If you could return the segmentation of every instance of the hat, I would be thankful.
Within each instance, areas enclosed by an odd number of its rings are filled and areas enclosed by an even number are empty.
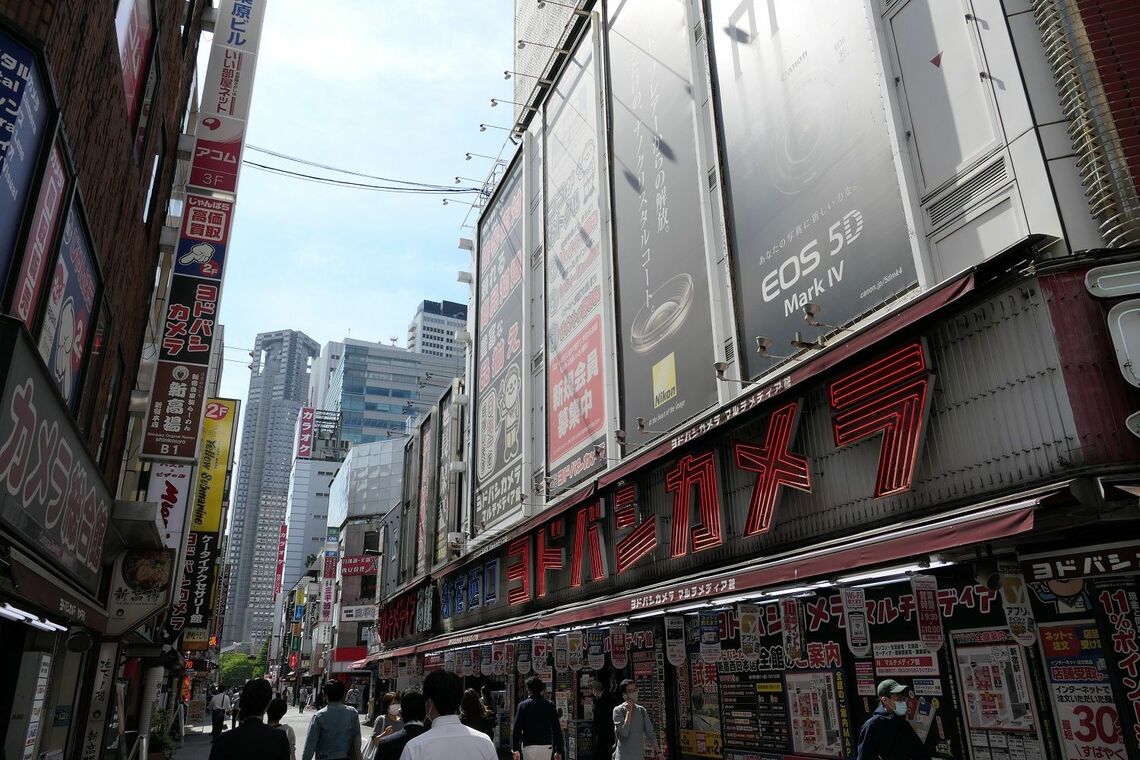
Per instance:
[[[888,696],[892,696],[907,692],[909,687],[903,685],[892,679],[886,679],[879,683],[876,690],[877,696],[881,697]]]

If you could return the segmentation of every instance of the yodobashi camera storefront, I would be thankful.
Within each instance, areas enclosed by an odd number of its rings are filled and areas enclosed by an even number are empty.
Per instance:
[[[909,685],[908,718],[933,755],[948,758],[1140,757],[1139,543],[1137,445],[1122,422],[1140,403],[1115,366],[1104,317],[1113,303],[1094,300],[1084,288],[1082,269],[1038,274],[1017,269],[985,285],[973,276],[955,280],[773,384],[755,390],[600,477],[588,491],[507,535],[502,541],[434,574],[439,602],[432,637],[419,626],[397,627],[380,655],[396,673],[444,667],[503,689],[508,706],[520,694],[522,674],[539,673],[551,682],[578,757],[592,754],[586,728],[592,709],[587,677],[634,678],[671,758],[849,757],[855,753],[858,728],[876,705],[875,684],[888,677]]]

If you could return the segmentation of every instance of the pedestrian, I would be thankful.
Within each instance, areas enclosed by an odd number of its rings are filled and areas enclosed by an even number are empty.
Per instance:
[[[931,756],[906,717],[908,706],[906,696],[909,688],[892,679],[886,679],[878,684],[876,692],[880,704],[859,730],[857,760],[930,760]]]
[[[646,709],[638,703],[638,687],[631,679],[624,679],[620,685],[620,691],[624,698],[623,702],[614,708],[612,714],[616,744],[615,760],[643,760],[646,754],[646,740],[651,756],[657,757],[656,747],[657,743],[655,729]]]
[[[299,691],[299,712],[303,713],[305,707],[309,705],[311,693],[310,687],[306,686],[302,686]]]
[[[615,725],[613,719],[613,709],[618,705],[619,701],[601,679],[595,676],[591,681],[591,691],[594,699],[592,720],[594,733],[594,756],[600,760],[609,760],[613,755],[613,748],[615,737]]]
[[[232,706],[230,696],[225,690],[219,689],[215,689],[209,703],[211,713],[212,727],[211,736],[215,737],[223,731],[225,727],[225,719]]]
[[[396,692],[388,692],[382,697],[381,702],[380,718],[374,724],[373,736],[387,736],[399,730],[402,726],[402,699]]]
[[[294,729],[287,724],[282,724],[281,719],[286,714],[288,705],[287,701],[283,699],[274,699],[269,705],[266,712],[267,724],[272,727],[284,732],[288,738],[290,750],[289,756],[290,760],[296,760],[295,750],[296,744],[296,737]]]
[[[240,693],[238,689],[234,688],[231,694],[231,711],[230,715],[231,721],[231,730],[236,728],[240,714]]]
[[[431,722],[431,728],[409,741],[403,750],[399,760],[497,760],[497,755],[491,740],[483,733],[462,725],[457,714],[463,693],[462,685],[458,675],[442,670],[430,672],[424,679],[423,692],[426,702],[426,716]]]
[[[356,684],[352,684],[349,688],[345,697],[345,704],[354,708],[359,714],[361,703],[361,693]]]
[[[261,720],[272,698],[272,686],[266,679],[255,679],[246,682],[240,695],[241,723],[237,728],[220,734],[214,739],[208,760],[232,760],[237,757],[243,760],[289,760],[289,738],[281,731],[268,726]]]
[[[467,689],[463,695],[460,707],[460,720],[463,725],[483,732],[494,742],[494,730],[495,726],[494,713],[485,706],[481,700],[478,692],[473,689]]]
[[[315,756],[317,760],[359,760],[361,756],[361,733],[359,715],[355,709],[344,704],[345,690],[344,684],[335,680],[330,680],[323,686],[322,690],[328,704],[314,715],[310,723],[301,760],[312,760]]]
[[[402,709],[402,722],[394,725],[392,733],[377,738],[377,747],[374,760],[399,760],[404,748],[408,743],[428,730],[424,724],[426,717],[425,697],[417,690],[411,689],[403,692],[394,703]]]
[[[480,698],[485,707],[493,711],[495,706],[493,701],[493,697],[489,686],[485,684],[480,688]]]
[[[519,704],[515,717],[512,735],[513,760],[561,760],[563,753],[563,745],[561,724],[554,704],[544,697],[545,683],[537,674],[525,681],[530,696]]]

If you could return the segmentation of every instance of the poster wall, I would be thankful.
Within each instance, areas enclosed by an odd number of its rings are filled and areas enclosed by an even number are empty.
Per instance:
[[[765,6],[731,0],[710,0],[710,37],[714,53],[734,255],[738,319],[749,344],[756,335],[773,339],[772,354],[787,354],[796,331],[805,332],[803,307],[810,302],[822,306],[819,321],[842,325],[917,283],[884,107],[883,74],[873,54],[871,29],[862,3],[834,3],[827,0],[775,0]],[[740,351],[751,375],[769,368],[768,360],[748,360],[750,352]]]
[[[523,491],[521,423],[523,376],[522,330],[524,315],[522,288],[523,271],[522,226],[523,197],[521,180],[522,164],[517,160],[500,183],[497,194],[481,218],[479,228],[477,316],[475,398],[475,442],[476,474],[474,522],[478,531],[491,528],[519,508],[519,494]]]
[[[604,465],[604,460],[596,460],[593,446],[605,441],[607,413],[605,401],[606,378],[604,320],[606,297],[602,253],[601,205],[598,168],[596,70],[591,36],[586,36],[579,45],[549,99],[545,110],[544,153],[546,158],[545,227],[546,232],[547,468],[553,493],[565,489]]]
[[[628,431],[637,430],[636,418],[643,417],[647,428],[666,430],[717,402],[716,380],[712,368],[714,349],[709,339],[712,324],[700,199],[706,181],[699,170],[688,27],[684,0],[629,0],[609,5],[607,44],[609,48],[614,161],[613,206],[622,377],[623,427]]]

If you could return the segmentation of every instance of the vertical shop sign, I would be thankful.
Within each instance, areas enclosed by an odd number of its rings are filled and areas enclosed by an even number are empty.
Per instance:
[[[759,605],[742,603],[737,606],[737,618],[739,626],[740,650],[742,658],[754,662],[759,656],[759,648],[761,640],[760,629],[760,609]]]
[[[1079,622],[1041,626],[1039,633],[1053,705],[1064,750],[1064,760],[1085,760],[1089,758],[1125,758],[1125,748],[1099,630],[1091,620]]]
[[[31,219],[31,226],[26,239],[24,253],[12,301],[12,313],[26,325],[30,332],[34,331],[35,310],[38,304],[50,257],[56,238],[56,230],[61,212],[68,178],[64,163],[61,144],[58,138],[52,146]],[[0,220],[0,238],[4,223]]]
[[[282,523],[279,528],[279,544],[277,549],[276,560],[274,588],[274,598],[278,597],[282,590],[285,559],[287,547],[288,529],[287,524]]]
[[[568,664],[570,669],[576,672],[582,670],[584,663],[584,651],[583,636],[581,631],[573,631],[568,634]]]
[[[720,612],[701,612],[698,617],[700,644],[700,658],[705,663],[714,664],[720,659],[721,653],[720,628]]]
[[[872,41],[874,34],[862,4],[811,0],[767,4],[768,12],[738,0],[712,0],[710,30],[718,87],[732,229],[738,313],[744,336],[769,336],[775,346],[786,347],[803,325],[804,305],[820,304],[827,321],[841,326],[917,283],[884,102],[883,77]]]
[[[612,117],[615,175],[613,181],[620,354],[624,430],[636,430],[636,419],[643,416],[649,429],[668,430],[717,402],[717,381],[709,369],[715,357],[709,337],[712,324],[704,234],[701,212],[704,187],[698,163],[694,92],[689,40],[683,32],[687,25],[685,3],[654,0],[628,0],[608,5],[609,72],[614,103]]]
[[[930,575],[919,574],[911,577],[911,585],[915,601],[919,635],[920,640],[931,651],[937,651],[942,647],[944,640],[941,617],[939,611],[937,577]]]
[[[588,629],[586,636],[587,656],[587,664],[590,669],[596,671],[601,670],[605,664],[605,633],[604,629],[596,628]]]
[[[517,667],[519,674],[526,675],[531,672],[532,647],[531,640],[525,639],[517,642]]]
[[[443,562],[447,558],[448,544],[447,537],[452,528],[453,516],[457,511],[452,508],[452,495],[457,489],[453,487],[452,482],[457,476],[451,472],[452,463],[456,458],[456,441],[460,439],[456,434],[458,426],[458,409],[453,407],[451,401],[451,389],[440,399],[436,414],[439,421],[439,451],[435,490],[435,500],[434,539],[432,543],[433,563]]]
[[[792,597],[779,600],[779,605],[783,647],[786,656],[796,660],[803,655],[804,635],[798,600]]]
[[[0,288],[6,281],[13,256],[14,248],[31,190],[31,185],[44,136],[49,108],[44,96],[39,68],[35,54],[10,36],[0,31],[0,140]],[[44,183],[51,181],[51,164]]]
[[[164,546],[177,552],[181,552],[186,514],[191,488],[192,465],[156,463],[151,469],[147,492],[147,502],[159,505],[160,513],[164,526]]]
[[[609,628],[610,657],[612,666],[616,669],[624,669],[628,662],[628,630],[626,625],[622,624],[614,625]]]
[[[54,381],[69,407],[74,405],[83,364],[88,349],[99,284],[93,249],[82,214],[77,194],[67,215],[60,250],[52,280],[38,340],[39,351]]]
[[[302,407],[299,413],[296,443],[296,458],[305,459],[312,457],[315,410],[311,407]]]
[[[683,616],[666,616],[664,620],[665,638],[665,651],[668,662],[675,667],[679,667],[685,663],[687,656],[686,647],[685,624]]]
[[[567,488],[603,466],[605,461],[595,457],[593,446],[605,442],[607,412],[606,405],[605,316],[607,299],[602,252],[601,197],[599,187],[598,112],[592,35],[586,35],[572,56],[566,73],[555,86],[545,110],[544,153],[546,176],[545,208],[546,255],[547,421],[547,467],[554,492]]]
[[[80,760],[98,760],[103,756],[105,727],[107,723],[107,711],[115,686],[119,645],[117,641],[101,643],[95,666],[95,674],[91,689],[91,696],[86,725],[82,740]]]
[[[416,518],[415,569],[417,575],[423,575],[430,565],[428,536],[429,530],[429,513],[434,499],[433,476],[436,467],[433,418],[429,414],[420,427],[420,456],[419,477]]]
[[[867,657],[871,652],[870,631],[866,611],[865,591],[861,588],[845,588],[841,590],[847,642],[849,648],[856,657]]]
[[[31,703],[28,709],[28,722],[23,749],[22,760],[31,760],[37,756],[37,750],[42,727],[44,707],[48,689],[48,683],[51,672],[52,657],[48,654],[39,654],[35,678],[35,686]]]
[[[1111,644],[1105,653],[1108,666],[1113,678],[1118,703],[1128,707],[1120,716],[1120,726],[1130,757],[1140,757],[1140,647],[1137,636],[1140,625],[1140,601],[1137,594],[1136,575],[1122,578],[1098,580],[1092,584],[1095,607],[1102,629],[1109,633]]]
[[[197,483],[193,496],[193,510],[191,514],[191,530],[214,532],[220,532],[225,490],[226,475],[232,458],[240,401],[234,399],[208,398],[202,427],[201,448],[198,465]]]
[[[501,182],[495,197],[480,219],[479,230],[476,315],[477,319],[475,372],[475,413],[474,417],[476,448],[475,523],[489,529],[519,509],[519,494],[523,492],[521,423],[523,382],[522,329],[524,314],[522,283],[524,272],[522,233],[523,196],[521,179],[522,163],[518,160]]]
[[[506,674],[505,663],[505,643],[499,642],[491,645],[491,661],[492,663],[491,674],[497,676],[502,676]]]
[[[998,562],[998,570],[1000,582],[1000,593],[1002,604],[1010,634],[1021,646],[1032,647],[1037,642],[1037,626],[1029,595],[1029,590],[1026,584],[1019,565],[1015,562]]]

